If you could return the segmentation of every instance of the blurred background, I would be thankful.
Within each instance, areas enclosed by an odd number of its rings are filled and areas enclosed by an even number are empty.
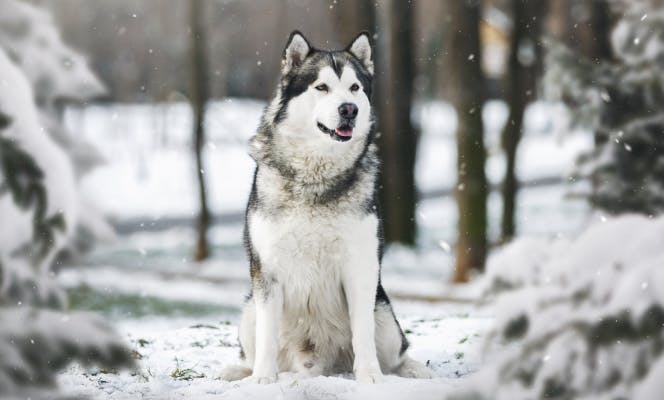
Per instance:
[[[255,166],[246,148],[277,82],[282,51],[291,30],[300,29],[316,48],[344,49],[360,31],[367,30],[373,38],[376,75],[374,97],[383,167],[380,185],[387,247],[383,279],[388,292],[404,302],[464,301],[475,295],[457,284],[481,276],[493,251],[521,236],[550,239],[572,238],[591,222],[626,212],[654,216],[664,208],[663,68],[662,1],[600,0],[328,1],[278,0],[111,0],[4,0],[0,5],[0,237],[1,304],[12,305],[18,302],[96,312],[135,329],[148,317],[171,319],[223,314],[235,322],[247,285],[248,272],[242,244],[243,213]]]

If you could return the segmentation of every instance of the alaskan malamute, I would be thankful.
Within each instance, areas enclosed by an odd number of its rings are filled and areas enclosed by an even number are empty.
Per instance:
[[[246,365],[226,368],[221,374],[225,380],[235,380],[249,376],[257,383],[275,382],[278,373],[287,372],[303,377],[334,374],[353,371],[357,380],[363,382],[379,382],[384,374],[395,374],[406,377],[430,378],[430,370],[406,354],[408,343],[394,315],[388,298],[380,282],[380,264],[383,250],[381,220],[377,207],[376,179],[379,168],[370,100],[373,76],[372,52],[368,34],[363,32],[343,51],[326,51],[313,48],[301,33],[295,31],[290,36],[282,57],[280,79],[275,96],[265,111],[258,132],[251,140],[250,152],[257,165],[246,213],[244,238],[250,264],[252,292],[244,309],[239,330],[241,357]]]

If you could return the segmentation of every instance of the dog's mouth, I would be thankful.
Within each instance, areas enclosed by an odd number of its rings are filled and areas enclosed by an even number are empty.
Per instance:
[[[352,138],[353,130],[353,125],[352,121],[343,121],[335,130],[328,128],[322,123],[318,122],[317,125],[320,131],[329,135],[333,139],[342,142],[346,142]]]

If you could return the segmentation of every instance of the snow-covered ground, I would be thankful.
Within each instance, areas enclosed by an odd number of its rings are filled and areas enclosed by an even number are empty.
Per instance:
[[[430,381],[418,381],[389,376],[385,383],[374,387],[359,385],[349,376],[324,377],[299,381],[285,374],[276,385],[264,386],[219,381],[216,376],[224,366],[238,362],[237,324],[244,299],[249,287],[248,273],[242,250],[230,230],[214,229],[212,237],[222,255],[200,265],[191,262],[188,253],[194,236],[192,231],[184,228],[158,233],[137,233],[121,238],[113,245],[97,249],[80,265],[62,270],[58,279],[68,290],[73,308],[99,312],[111,320],[135,352],[139,369],[135,371],[105,371],[73,365],[60,375],[59,384],[64,394],[85,395],[94,398],[150,398],[154,399],[207,398],[241,399],[314,398],[364,399],[371,394],[391,398],[417,397],[434,399],[459,386],[465,377],[478,369],[482,362],[480,344],[493,319],[491,313],[461,299],[457,302],[441,302],[439,298],[445,295],[444,269],[434,270],[433,266],[418,271],[413,264],[417,258],[411,251],[395,248],[388,251],[384,273],[386,289],[392,296],[396,313],[411,343],[411,355],[429,365],[437,378]],[[429,253],[432,262],[437,258]]]
[[[220,398],[227,399],[320,399],[324,398],[345,399],[365,399],[370,395],[388,399],[414,397],[420,399],[439,399],[442,394],[458,386],[466,375],[477,370],[481,361],[479,344],[482,335],[489,327],[492,318],[478,313],[469,306],[438,306],[434,309],[429,305],[403,305],[397,302],[395,308],[409,311],[407,316],[398,311],[403,326],[411,343],[413,357],[427,363],[437,377],[430,381],[411,380],[390,376],[385,383],[374,387],[358,384],[349,376],[322,377],[299,381],[287,375],[282,376],[277,384],[263,386],[238,382],[229,383],[216,379],[218,372],[226,365],[238,363],[237,327],[234,318],[226,318],[222,315],[194,319],[190,318],[165,319],[161,318],[122,321],[116,325],[130,343],[139,366],[136,371],[101,371],[97,369],[83,369],[75,364],[60,376],[59,383],[63,392],[69,395],[85,395],[95,398],[131,399],[135,398],[158,399]],[[412,317],[423,313],[424,317]]]

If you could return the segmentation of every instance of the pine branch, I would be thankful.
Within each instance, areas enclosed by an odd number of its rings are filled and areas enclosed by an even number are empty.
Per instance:
[[[12,196],[14,203],[20,208],[24,210],[34,209],[33,220],[33,241],[30,253],[33,258],[35,265],[47,255],[54,243],[56,231],[64,231],[66,227],[63,216],[59,214],[47,216],[47,194],[44,185],[44,174],[30,154],[20,148],[17,143],[9,139],[0,137],[0,172],[4,180],[4,185]]]

